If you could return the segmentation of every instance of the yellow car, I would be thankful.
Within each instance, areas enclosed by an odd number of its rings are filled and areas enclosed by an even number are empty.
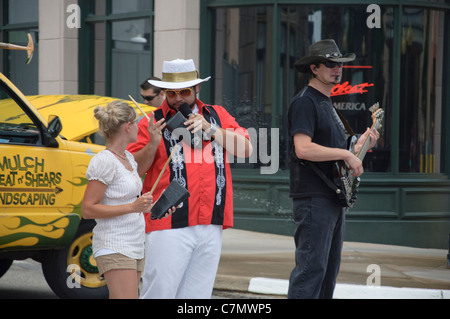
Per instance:
[[[85,173],[91,157],[104,148],[102,140],[96,136],[97,124],[93,117],[93,109],[98,105],[105,105],[116,98],[87,95],[34,96],[26,97],[0,72],[0,277],[7,271],[13,260],[31,258],[41,262],[45,278],[52,290],[61,298],[103,298],[109,296],[104,279],[99,276],[95,261],[92,256],[92,231],[95,221],[81,219],[81,205],[86,183]],[[144,105],[140,105],[145,112],[149,112],[154,108]]]

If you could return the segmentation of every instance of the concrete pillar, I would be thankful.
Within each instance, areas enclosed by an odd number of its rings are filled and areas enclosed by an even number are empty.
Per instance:
[[[70,4],[78,4],[78,0],[39,0],[39,94],[78,94],[78,28],[69,28],[67,24],[67,19],[72,13],[66,11]]]
[[[155,0],[154,50],[154,76],[161,77],[163,61],[172,60],[177,58],[184,59],[193,59],[197,68],[199,67],[200,16],[200,0]]]

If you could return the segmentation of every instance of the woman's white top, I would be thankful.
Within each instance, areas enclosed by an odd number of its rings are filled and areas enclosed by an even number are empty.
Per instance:
[[[101,182],[107,186],[103,197],[100,203],[106,205],[121,205],[134,202],[141,193],[142,187],[142,181],[137,172],[137,164],[131,152],[125,151],[126,156],[131,165],[133,170],[129,171],[114,154],[107,150],[103,150],[94,156],[90,162],[86,174],[87,180],[96,180]],[[134,259],[144,259],[145,225],[144,214],[137,212],[110,218],[102,218],[96,219],[96,225],[93,230],[93,245],[94,256],[97,258],[99,250],[119,253]]]

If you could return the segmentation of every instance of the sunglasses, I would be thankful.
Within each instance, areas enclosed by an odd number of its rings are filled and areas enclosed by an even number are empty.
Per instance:
[[[142,98],[147,101],[150,102],[158,95],[150,96],[145,96],[141,95]]]
[[[327,60],[325,61],[320,62],[320,63],[325,65],[328,68],[333,68],[337,66],[339,66],[340,69],[343,65],[343,62],[336,62]]]
[[[170,98],[175,98],[178,93],[181,97],[185,98],[189,97],[194,93],[192,88],[183,88],[185,89],[175,90],[165,90],[166,96]]]

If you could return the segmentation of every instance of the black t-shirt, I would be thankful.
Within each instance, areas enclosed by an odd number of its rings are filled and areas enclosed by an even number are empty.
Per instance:
[[[337,198],[335,192],[329,187],[325,183],[308,165],[302,165],[300,160],[296,156],[293,147],[293,138],[295,134],[302,133],[310,136],[313,142],[326,147],[347,149],[347,133],[332,104],[331,99],[312,87],[307,86],[292,99],[289,109],[288,116],[288,132],[291,140],[290,173],[290,197],[294,198],[311,197],[322,197]],[[326,175],[331,180],[333,180],[333,161],[315,163]]]

